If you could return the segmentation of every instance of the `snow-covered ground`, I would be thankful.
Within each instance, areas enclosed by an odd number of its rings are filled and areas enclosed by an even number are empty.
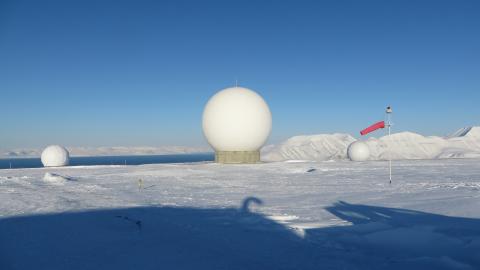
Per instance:
[[[454,158],[480,158],[480,127],[466,127],[458,130],[448,137],[428,136],[428,137],[411,132],[401,132],[378,138],[371,137],[365,141],[371,151],[370,160],[386,160],[391,157],[393,159],[431,159]],[[347,149],[350,144],[357,140],[349,134],[318,134],[320,135],[299,136],[295,136],[276,146],[272,146],[266,147],[263,151],[263,159],[268,161],[299,160],[315,160],[319,161],[330,160],[347,160]]]
[[[408,160],[394,162],[394,182],[389,185],[387,165],[385,161],[353,162],[277,162],[252,165],[222,165],[211,163],[189,164],[166,164],[135,166],[101,166],[0,170],[0,269],[480,269],[480,159],[444,159],[440,160]]]

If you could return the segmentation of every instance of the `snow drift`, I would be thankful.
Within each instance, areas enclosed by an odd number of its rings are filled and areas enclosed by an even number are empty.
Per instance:
[[[379,138],[370,138],[365,141],[369,147],[370,151],[370,160],[387,160],[390,155],[392,159],[427,159],[450,158],[480,158],[480,127],[468,127],[461,129],[446,137],[430,136],[424,136],[410,132],[401,132]],[[291,138],[277,146],[266,147],[262,153],[262,160],[267,161],[300,160],[314,160],[318,161],[333,160],[344,160],[348,159],[347,153],[348,145],[357,140],[348,134],[320,134],[322,135],[300,136],[296,136]]]
[[[44,181],[48,183],[59,185],[61,185],[65,184],[66,181],[74,181],[76,180],[71,177],[62,175],[54,173],[46,172],[43,178]]]

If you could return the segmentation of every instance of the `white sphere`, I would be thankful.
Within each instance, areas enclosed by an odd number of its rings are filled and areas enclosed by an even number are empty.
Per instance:
[[[353,161],[364,161],[368,159],[370,155],[370,151],[368,146],[365,142],[359,141],[355,141],[349,145],[347,152],[348,152],[348,157]]]
[[[53,145],[46,147],[43,151],[41,155],[41,160],[42,162],[45,167],[52,167],[65,166],[69,164],[69,154],[67,150],[63,147],[58,145]]]
[[[204,109],[203,116],[203,132],[209,144],[217,151],[257,151],[264,145],[270,133],[272,124],[272,117],[269,107],[262,97],[254,91],[240,87],[232,87],[220,91],[210,98]]]

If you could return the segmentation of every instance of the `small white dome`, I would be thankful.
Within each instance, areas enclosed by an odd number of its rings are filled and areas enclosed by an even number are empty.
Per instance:
[[[211,97],[205,107],[203,114],[203,132],[209,144],[217,151],[257,151],[264,145],[270,133],[272,124],[272,117],[269,107],[262,97],[254,91],[240,87],[233,87],[222,90]]]
[[[349,159],[353,161],[363,161],[368,160],[368,159],[370,155],[370,151],[368,146],[365,142],[359,141],[355,141],[349,145],[348,150],[347,149]]]
[[[58,145],[53,145],[46,147],[43,151],[41,155],[41,160],[44,166],[46,167],[50,167],[67,166],[69,163],[69,154],[67,150],[63,147]]]

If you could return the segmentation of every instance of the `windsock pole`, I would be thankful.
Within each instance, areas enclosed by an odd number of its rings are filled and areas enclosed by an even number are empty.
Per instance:
[[[386,125],[388,128],[388,132],[389,138],[390,140],[391,130],[391,125],[392,127],[391,119],[391,115],[393,112],[391,107],[389,105],[386,109],[386,118],[387,122]],[[391,150],[389,146],[388,148],[389,156],[388,154],[389,160],[389,175],[390,185],[392,182],[392,163]]]

